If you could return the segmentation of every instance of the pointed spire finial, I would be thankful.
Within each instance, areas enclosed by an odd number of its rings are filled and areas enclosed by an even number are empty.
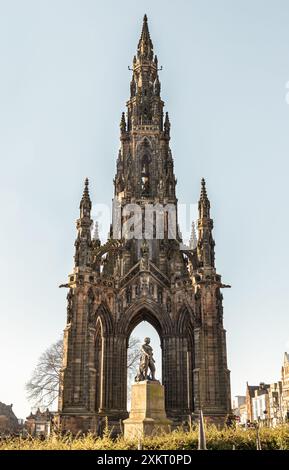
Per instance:
[[[203,267],[210,268],[214,268],[214,262],[215,258],[214,249],[215,243],[212,236],[213,221],[210,217],[210,202],[207,195],[205,179],[202,177],[201,184],[201,192],[199,202],[199,208],[198,231],[198,255],[200,262]]]
[[[123,111],[122,113],[120,125],[120,128],[121,132],[126,132],[126,125],[125,114]]]
[[[205,180],[203,177],[201,180],[201,190],[199,204],[199,217],[201,218],[205,217],[210,218],[210,203],[207,195],[206,184]]]
[[[84,198],[89,198],[89,180],[86,176],[84,183],[83,199]]]
[[[91,203],[89,192],[89,181],[86,177],[84,184],[84,188],[82,197],[80,203],[80,217],[76,220],[76,225],[78,233],[75,242],[75,254],[74,259],[75,263],[75,267],[86,267],[90,266],[91,258],[91,233],[90,229],[91,227],[92,221],[90,217],[92,204]]]
[[[202,178],[201,183],[201,199],[207,199],[206,183],[206,182],[204,178]]]
[[[170,122],[168,112],[166,112],[165,117],[164,127],[164,131],[165,135],[169,137],[170,133]]]
[[[85,178],[84,184],[84,188],[82,198],[80,204],[80,209],[86,208],[90,210],[91,208],[91,202],[89,192],[89,182],[88,178]]]
[[[85,181],[85,186],[84,191],[88,193],[89,181],[89,180],[86,176]]]
[[[150,36],[148,25],[147,15],[145,14],[143,19],[143,23],[141,35],[138,45],[138,58],[146,59],[151,60],[153,59],[153,45]]]

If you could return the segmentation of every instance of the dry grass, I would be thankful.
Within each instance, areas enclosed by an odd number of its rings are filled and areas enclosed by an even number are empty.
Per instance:
[[[0,450],[130,450],[137,449],[138,442],[125,440],[122,436],[116,439],[110,439],[109,433],[105,433],[104,438],[98,438],[91,434],[80,437],[75,437],[68,435],[61,437],[55,435],[43,440],[36,438],[10,438],[0,441]],[[255,429],[250,429],[246,430],[241,428],[234,429],[228,428],[219,430],[212,425],[206,429],[207,448],[214,450],[231,450],[234,446],[236,450],[256,450],[256,433]],[[165,450],[193,450],[197,449],[198,437],[198,430],[194,429],[188,433],[180,429],[166,435],[161,435],[150,438],[143,438],[142,443],[143,449],[154,450],[158,449]],[[277,427],[273,429],[265,428],[260,428],[260,435],[262,450],[289,450],[289,424]]]

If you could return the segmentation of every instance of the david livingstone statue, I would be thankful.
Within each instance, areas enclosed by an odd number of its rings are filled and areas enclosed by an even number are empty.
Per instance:
[[[153,357],[153,350],[151,346],[150,345],[150,338],[146,337],[145,339],[144,337],[144,343],[141,347],[140,354],[140,362],[138,371],[134,381],[138,382],[148,380],[156,381],[155,376],[155,361]],[[150,369],[150,376],[148,376],[148,369]]]

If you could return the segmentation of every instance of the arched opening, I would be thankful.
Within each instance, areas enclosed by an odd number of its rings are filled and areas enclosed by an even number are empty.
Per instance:
[[[99,318],[96,325],[95,342],[95,358],[96,380],[96,387],[95,408],[98,412],[102,407],[103,382],[103,336],[101,320]]]
[[[155,361],[155,366],[156,370],[155,375],[156,379],[162,382],[162,354],[161,339],[157,330],[150,322],[143,320],[135,326],[131,332],[128,340],[127,355],[127,409],[130,410],[131,387],[134,382],[139,367],[140,355],[140,349],[145,337],[150,337],[150,345],[153,350],[153,357]]]
[[[144,154],[141,160],[141,187],[142,195],[149,195],[150,187],[150,172],[149,168],[150,162],[150,158],[148,154]]]

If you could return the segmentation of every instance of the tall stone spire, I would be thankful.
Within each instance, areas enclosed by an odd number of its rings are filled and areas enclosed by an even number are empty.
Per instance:
[[[83,268],[90,267],[91,263],[91,226],[93,222],[91,218],[91,202],[89,192],[89,182],[87,177],[85,181],[83,194],[80,203],[80,216],[76,223],[78,234],[75,243],[75,267]]]
[[[148,25],[147,15],[145,13],[143,20],[143,25],[140,39],[138,44],[138,48],[137,55],[140,60],[152,60],[153,58],[153,45],[150,36]]]
[[[173,156],[170,147],[170,121],[168,115],[164,116],[158,65],[145,16],[136,54],[132,63],[127,112],[122,115],[120,126],[120,148],[116,164],[115,193],[112,222],[107,242],[102,245],[97,233],[91,234],[91,204],[87,179],[85,182],[77,228],[74,271],[69,276],[67,323],[64,334],[64,365],[61,371],[59,409],[61,429],[74,433],[91,431],[95,432],[102,417],[107,415],[110,428],[119,429],[119,423],[127,417],[127,347],[132,329],[141,321],[148,321],[158,332],[162,342],[162,371],[167,415],[177,426],[193,417],[197,418],[201,409],[210,422],[222,423],[230,411],[230,382],[226,359],[226,347],[221,290],[221,277],[214,269],[214,242],[212,236],[213,222],[210,217],[210,204],[203,179],[199,204],[198,239],[196,249],[193,230],[190,250],[183,246],[179,229]]]
[[[153,45],[149,33],[147,16],[145,15],[136,55],[133,59],[132,69],[132,76],[130,84],[130,97],[127,103],[127,113],[122,115],[120,126],[120,133],[121,147],[117,164],[117,171],[115,179],[115,194],[119,201],[128,202],[133,199],[137,202],[145,199],[166,198],[167,202],[176,204],[175,186],[176,180],[174,175],[172,154],[169,147],[170,133],[170,122],[167,112],[164,120],[164,103],[160,97],[161,86],[158,74],[158,60],[153,51]]]
[[[208,268],[214,268],[215,264],[215,258],[214,249],[215,243],[212,236],[213,225],[213,221],[210,217],[210,202],[208,198],[206,188],[206,184],[204,178],[202,178],[201,183],[201,191],[198,208],[199,208],[198,231],[198,241],[197,248],[199,261],[201,267]]]
[[[133,74],[130,85],[130,100],[128,103],[128,131],[140,125],[157,125],[159,130],[163,131],[163,103],[160,99],[160,93],[161,87],[158,75],[158,61],[153,52],[153,45],[150,36],[148,27],[147,16],[145,15],[140,39],[138,44],[137,53],[133,60]]]

